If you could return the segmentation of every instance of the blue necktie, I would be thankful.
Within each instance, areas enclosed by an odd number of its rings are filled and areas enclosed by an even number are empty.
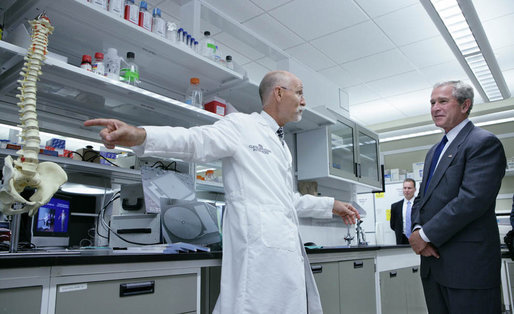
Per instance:
[[[411,201],[408,201],[407,204],[406,212],[405,216],[405,234],[407,238],[409,238],[411,234]]]
[[[284,143],[283,140],[284,142],[284,134],[283,127],[279,127],[279,128],[276,132],[276,133],[278,136],[283,146]]]
[[[425,194],[426,192],[428,187],[432,176],[434,172],[440,156],[443,149],[448,140],[446,136],[446,134],[442,139],[441,141],[436,148],[431,162],[429,173],[427,177],[427,181],[425,185],[424,192]]]

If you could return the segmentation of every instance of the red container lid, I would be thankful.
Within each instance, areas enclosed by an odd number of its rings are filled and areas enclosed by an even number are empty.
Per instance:
[[[91,63],[92,59],[90,55],[83,55],[82,58],[82,62],[87,62]]]
[[[100,52],[96,52],[94,57],[96,58],[94,59],[103,60],[104,58],[104,54]]]

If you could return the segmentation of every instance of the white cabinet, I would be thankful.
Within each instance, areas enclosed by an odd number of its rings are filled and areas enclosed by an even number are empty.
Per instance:
[[[382,175],[379,162],[379,154],[378,135],[348,119],[331,111],[327,110],[336,121],[335,124],[324,126],[317,129],[297,133],[298,180],[315,180],[321,185],[344,189],[356,182],[357,192],[368,192],[382,188]]]

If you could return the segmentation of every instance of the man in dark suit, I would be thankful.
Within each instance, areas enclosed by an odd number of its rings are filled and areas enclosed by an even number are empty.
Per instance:
[[[459,81],[451,81],[435,85],[431,95],[431,115],[436,126],[443,128],[446,134],[441,142],[430,149],[426,156],[423,177],[418,196],[415,200],[412,212],[414,230],[408,240],[415,252],[421,255],[421,274],[427,306],[430,313],[501,313],[500,275],[501,257],[498,226],[495,215],[495,201],[505,172],[506,160],[503,146],[496,136],[491,133],[473,125],[468,116],[473,104],[473,89],[468,85]]]
[[[406,178],[403,183],[403,191],[404,199],[392,204],[391,208],[390,225],[391,229],[395,231],[396,239],[396,244],[409,244],[408,237],[410,236],[412,227],[411,220],[411,211],[414,199],[414,195],[416,191],[416,184],[414,180],[410,178]]]

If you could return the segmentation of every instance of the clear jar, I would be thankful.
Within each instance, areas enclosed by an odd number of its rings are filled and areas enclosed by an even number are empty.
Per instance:
[[[200,81],[199,78],[194,77],[190,79],[190,85],[188,89],[187,88],[185,103],[199,108],[202,108],[203,94],[201,89],[199,85]]]

